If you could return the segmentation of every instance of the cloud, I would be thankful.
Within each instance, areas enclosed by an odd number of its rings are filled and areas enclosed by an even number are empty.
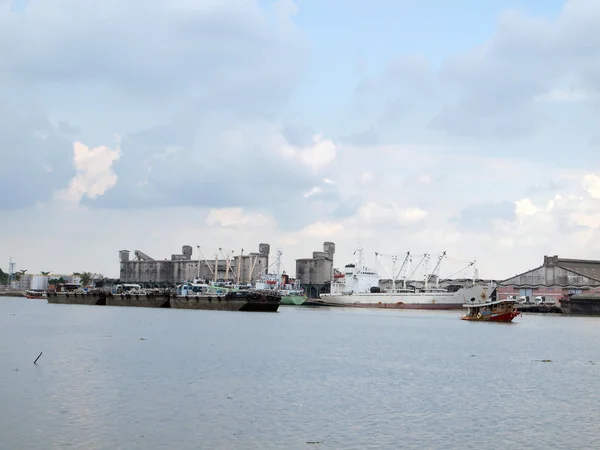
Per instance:
[[[420,221],[426,217],[427,213],[422,209],[415,207],[411,207],[403,208],[395,204],[385,205],[381,205],[374,202],[368,202],[360,208],[358,213],[360,218],[369,224],[374,224],[388,221],[392,221],[399,225],[411,224]]]
[[[220,110],[234,108],[241,112],[256,111],[257,107],[264,111],[284,100],[301,72],[305,41],[291,21],[296,9],[291,1],[277,1],[276,14],[269,14],[254,1],[230,0],[220,2],[198,3],[185,0],[148,0],[142,8],[111,0],[95,5],[84,5],[72,0],[39,0],[30,4],[23,16],[6,12],[0,13],[0,53],[3,57],[2,76],[7,79],[30,83],[52,83],[58,89],[79,84],[104,88],[108,86],[131,99],[143,98],[172,103],[173,99],[189,98],[193,103]]]
[[[92,149],[77,141],[73,146],[74,154],[74,162],[76,174],[70,182],[68,188],[57,192],[57,197],[59,201],[63,201],[70,205],[78,205],[84,197],[94,200],[105,193],[116,185],[117,181],[117,177],[112,169],[113,164],[120,158],[120,150],[118,147],[114,150],[104,146],[97,147]]]
[[[588,174],[583,177],[582,181],[582,185],[584,189],[592,198],[596,199],[600,199],[600,177],[596,175],[592,174]]]
[[[530,199],[526,198],[516,201],[515,202],[515,215],[518,217],[523,217],[535,215],[539,210],[532,202]]]
[[[210,226],[219,226],[233,228],[259,228],[267,226],[270,222],[270,220],[266,215],[259,213],[245,213],[242,208],[224,208],[220,209],[212,209],[209,211],[205,222]]]
[[[467,231],[471,230],[484,231],[488,227],[492,226],[495,221],[511,221],[515,219],[517,209],[520,214],[523,207],[521,203],[515,209],[515,203],[508,201],[501,201],[499,202],[477,203],[463,208],[457,216],[453,219],[461,231]]]
[[[339,150],[339,146],[330,140],[326,140],[320,135],[313,136],[312,144],[301,148],[290,145],[284,145],[281,149],[281,153],[286,157],[299,162],[309,167],[313,174],[318,173],[334,161]]]
[[[0,196],[0,209],[14,209],[27,207],[39,201],[47,201],[52,197],[54,190],[61,188],[74,172],[70,159],[72,154],[72,142],[64,136],[59,127],[55,127],[40,113],[39,109],[27,101],[26,97],[19,98],[0,85],[0,189],[4,194]]]
[[[530,17],[516,11],[509,11],[501,14],[496,32],[491,40],[467,53],[456,55],[445,61],[440,72],[441,80],[448,89],[458,94],[455,102],[447,102],[442,110],[432,122],[432,127],[456,135],[485,136],[523,136],[531,134],[539,123],[540,115],[536,108],[536,101],[581,101],[598,95],[600,89],[597,60],[600,53],[596,44],[600,39],[600,29],[592,24],[600,20],[600,12],[597,2],[590,0],[571,0],[566,2],[563,9],[556,19]]]
[[[379,125],[397,125],[399,121],[415,113],[423,101],[434,99],[438,94],[433,70],[429,61],[424,56],[411,54],[398,56],[389,61],[380,76],[367,76],[361,79],[356,88],[354,93],[356,108],[370,117]],[[380,140],[372,125],[369,130],[349,136],[347,141],[355,145],[375,144]],[[379,110],[383,104],[383,111]]]

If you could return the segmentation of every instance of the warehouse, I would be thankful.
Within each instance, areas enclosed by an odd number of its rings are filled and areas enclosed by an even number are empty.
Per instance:
[[[543,264],[536,268],[499,282],[497,292],[501,299],[510,296],[526,297],[531,301],[538,297],[544,297],[548,300],[557,300],[566,295],[578,293],[600,292],[600,261],[596,260],[570,259],[560,258],[555,254],[554,256],[544,256]]]

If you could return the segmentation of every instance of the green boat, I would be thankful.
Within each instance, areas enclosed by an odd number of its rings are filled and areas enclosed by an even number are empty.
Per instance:
[[[290,292],[283,289],[278,291],[281,295],[281,305],[294,305],[298,306],[303,304],[307,298],[302,291],[296,293],[295,291]]]

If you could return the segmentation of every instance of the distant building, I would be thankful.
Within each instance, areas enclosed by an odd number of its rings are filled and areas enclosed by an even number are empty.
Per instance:
[[[594,260],[570,259],[560,258],[556,256],[544,256],[543,265],[505,280],[498,282],[497,292],[502,299],[508,296],[527,297],[532,300],[537,296],[557,299],[569,294],[600,291],[600,261]]]
[[[330,285],[333,274],[333,262],[335,251],[335,244],[332,242],[324,242],[322,252],[314,251],[312,258],[296,259],[296,278],[306,290],[307,294],[311,297],[316,297],[321,293],[329,292]]]
[[[31,282],[32,278],[32,274],[16,274],[16,278],[10,284],[12,289],[19,291],[24,291],[30,289]]]
[[[208,280],[230,280],[235,282],[246,283],[254,280],[264,273],[268,267],[269,261],[270,246],[264,243],[259,245],[258,253],[241,254],[227,259],[216,258],[211,260],[197,259],[192,259],[192,247],[188,245],[182,246],[182,254],[172,254],[170,260],[157,260],[138,250],[134,251],[134,259],[130,261],[130,250],[123,250],[119,251],[120,265],[120,282],[173,285],[196,278],[200,278]]]

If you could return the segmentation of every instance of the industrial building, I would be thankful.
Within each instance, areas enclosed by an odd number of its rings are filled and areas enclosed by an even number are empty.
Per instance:
[[[557,300],[569,294],[600,292],[600,260],[565,259],[555,256],[544,256],[543,264],[536,268],[499,282],[497,286],[497,292],[501,299],[509,296],[528,297],[531,301],[537,297],[544,297],[549,300]]]
[[[319,293],[328,293],[333,275],[333,262],[335,251],[335,244],[332,242],[325,242],[323,245],[323,251],[314,251],[312,258],[296,259],[296,278],[305,289],[308,296],[312,298],[317,298]]]
[[[227,280],[238,283],[249,283],[264,274],[268,268],[270,248],[269,244],[261,243],[258,252],[246,254],[242,252],[238,255],[234,256],[219,249],[220,257],[216,255],[211,259],[205,259],[198,247],[199,259],[192,259],[193,248],[188,245],[183,245],[181,254],[172,254],[170,259],[157,260],[138,250],[134,250],[134,259],[130,260],[130,250],[123,250],[119,251],[120,267],[120,281],[128,283],[139,283],[147,285],[172,286],[196,278],[211,280]]]

